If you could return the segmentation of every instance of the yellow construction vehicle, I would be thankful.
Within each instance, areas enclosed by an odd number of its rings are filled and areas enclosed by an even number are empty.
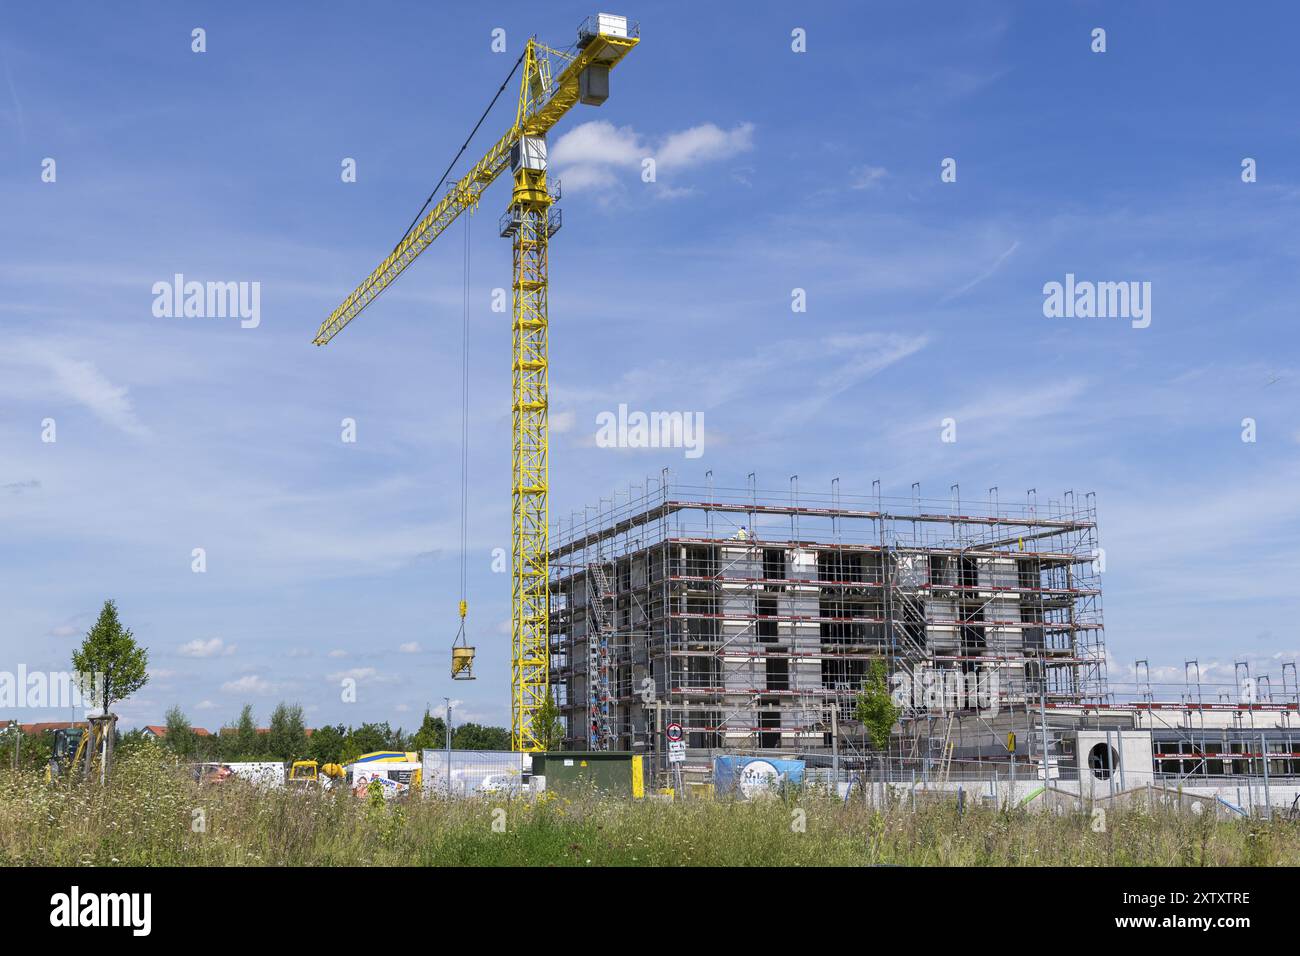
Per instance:
[[[85,726],[77,726],[53,730],[54,740],[50,759],[45,770],[45,782],[66,779],[91,779],[99,768],[102,757],[105,735],[111,731],[115,724],[99,720],[92,720]]]
[[[335,782],[344,778],[346,774],[342,766],[334,763],[327,763],[322,766],[315,760],[299,760],[292,763],[287,779],[288,786],[303,789],[313,787],[329,788]]]
[[[549,698],[548,496],[549,492],[548,423],[549,381],[548,242],[560,226],[558,182],[548,178],[546,135],[577,102],[599,106],[609,96],[609,73],[639,42],[639,28],[625,17],[602,13],[588,18],[579,27],[576,44],[564,51],[552,49],[530,38],[514,68],[523,67],[514,124],[437,200],[440,183],[395,248],[321,324],[313,341],[323,347],[389,286],[461,213],[475,211],[485,190],[509,167],[513,182],[510,204],[499,224],[499,235],[512,241],[512,570],[512,750],[535,752],[544,748],[533,719]],[[459,634],[453,654],[453,677],[470,678],[474,651]]]

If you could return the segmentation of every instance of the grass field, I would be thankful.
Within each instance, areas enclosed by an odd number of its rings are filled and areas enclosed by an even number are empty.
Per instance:
[[[970,807],[960,816],[952,803],[881,811],[812,795],[750,803],[698,800],[675,804],[592,799],[577,801],[449,801],[426,798],[372,805],[347,793],[264,792],[238,783],[199,788],[151,747],[124,758],[107,793],[97,786],[50,786],[33,774],[0,773],[0,862],[6,865],[309,866],[354,865],[546,865],[571,866],[788,865],[799,866],[892,864],[956,866],[1007,865],[1123,866],[1295,865],[1300,862],[1300,823],[1216,819],[1172,812],[1111,811],[1103,832],[1094,832],[1090,815],[1049,815]]]

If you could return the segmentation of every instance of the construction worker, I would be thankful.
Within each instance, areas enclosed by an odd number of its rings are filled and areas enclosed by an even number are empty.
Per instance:
[[[748,540],[749,535],[746,527],[742,525],[736,533],[734,537],[738,540]]]

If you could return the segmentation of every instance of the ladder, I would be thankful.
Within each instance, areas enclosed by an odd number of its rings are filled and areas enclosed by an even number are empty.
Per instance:
[[[594,592],[588,595],[594,629],[588,636],[588,661],[587,672],[588,694],[588,728],[590,749],[602,751],[612,749],[613,741],[610,713],[610,642],[614,629],[612,610],[614,594],[604,567],[598,564],[590,564],[587,569],[589,581],[594,587]]]
[[[948,717],[941,750],[939,781],[947,783],[949,777],[954,746],[952,739],[952,732],[955,715],[950,713]]]
[[[918,667],[929,658],[925,603],[920,589],[919,570],[915,567],[916,553],[904,553],[893,547],[889,551],[885,585],[885,597],[891,655],[895,666],[905,674],[910,682],[916,680]],[[910,693],[902,709],[902,717],[915,718],[921,716]]]

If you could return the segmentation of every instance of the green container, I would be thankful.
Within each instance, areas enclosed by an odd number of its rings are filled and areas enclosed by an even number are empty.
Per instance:
[[[576,797],[594,793],[625,797],[642,797],[641,774],[637,772],[643,757],[627,752],[600,751],[596,752],[562,751],[532,754],[532,775],[546,777],[546,791],[565,797]]]

